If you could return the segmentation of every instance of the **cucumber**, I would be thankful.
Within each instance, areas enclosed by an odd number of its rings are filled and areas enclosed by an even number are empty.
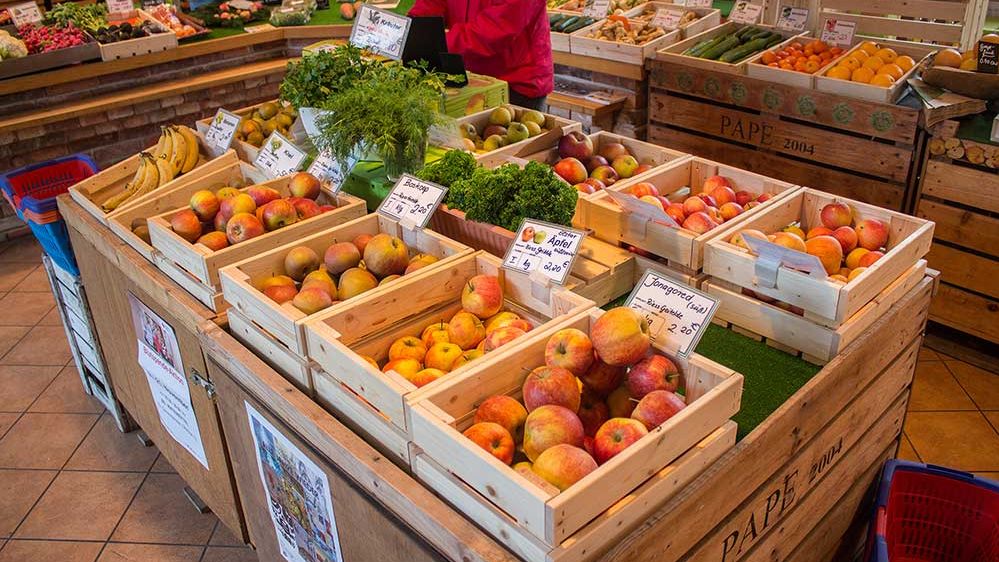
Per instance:
[[[715,60],[730,50],[739,46],[740,40],[733,35],[727,37],[722,41],[709,49],[706,50],[698,57],[704,59]]]
[[[696,57],[708,49],[722,41],[727,36],[720,36],[703,41],[683,52],[682,54]]]
[[[565,17],[567,17],[563,14],[554,13],[549,15],[549,23],[550,27],[552,27]]]
[[[556,27],[556,31],[564,33],[567,28],[571,25],[579,20],[582,16],[572,16],[559,23]]]
[[[779,34],[774,34],[768,41],[766,47],[767,48],[773,47],[783,42],[785,38]]]
[[[740,38],[740,40],[744,38],[748,33],[755,32],[756,28],[752,26],[746,26],[735,32],[736,37]]]
[[[565,29],[563,33],[572,33],[592,24],[595,21],[591,18],[583,17],[576,22]]]
[[[718,59],[723,62],[732,63],[739,61],[749,55],[764,49],[767,45],[768,39],[762,38],[760,39],[754,39],[742,45],[728,51],[720,55]]]

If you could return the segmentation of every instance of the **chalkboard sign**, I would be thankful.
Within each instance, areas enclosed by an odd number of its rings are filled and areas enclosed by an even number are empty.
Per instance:
[[[981,41],[978,42],[977,61],[977,71],[979,72],[995,74],[999,73],[999,44]]]

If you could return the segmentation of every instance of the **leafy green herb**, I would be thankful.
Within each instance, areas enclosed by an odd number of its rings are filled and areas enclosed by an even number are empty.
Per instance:
[[[477,166],[474,156],[466,151],[458,150],[450,150],[439,160],[417,172],[416,176],[420,179],[436,183],[449,188],[457,181],[471,177]]]
[[[84,30],[93,31],[106,26],[106,17],[107,11],[104,2],[86,5],[69,2],[60,2],[44,15],[44,24],[64,27],[70,23]]]
[[[305,55],[298,61],[288,62],[286,75],[279,89],[281,99],[290,103],[297,109],[304,107],[319,107],[336,94],[348,88],[354,83],[362,78],[369,69],[380,63],[362,58],[362,50],[349,45],[345,45],[330,51],[322,51]]]

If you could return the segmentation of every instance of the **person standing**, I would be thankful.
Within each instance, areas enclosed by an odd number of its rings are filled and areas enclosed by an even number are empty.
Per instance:
[[[544,111],[546,96],[553,90],[554,72],[546,4],[545,0],[417,0],[408,15],[423,17],[439,16],[444,18],[447,30],[446,37],[449,52],[463,55],[466,70],[506,80],[510,91],[510,104]]]

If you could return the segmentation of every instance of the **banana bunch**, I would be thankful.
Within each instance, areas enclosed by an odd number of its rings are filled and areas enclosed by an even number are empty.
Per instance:
[[[131,199],[140,197],[165,184],[181,174],[191,171],[199,160],[199,146],[197,137],[193,130],[183,125],[164,127],[157,144],[150,153],[144,151],[139,154],[139,165],[133,178],[126,185],[122,192],[113,196],[103,203],[102,207],[105,212],[113,211]]]

